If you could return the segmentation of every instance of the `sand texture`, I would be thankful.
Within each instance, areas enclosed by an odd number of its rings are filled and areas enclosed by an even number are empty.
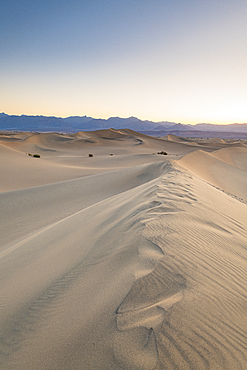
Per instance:
[[[200,140],[180,138],[172,135],[162,138],[154,138],[126,130],[110,130],[82,132],[76,134],[26,133],[0,134],[0,317],[0,369],[7,370],[155,370],[247,370],[247,142],[220,139]],[[159,155],[158,151],[166,151],[169,155]],[[41,158],[34,158],[32,154],[39,154]]]

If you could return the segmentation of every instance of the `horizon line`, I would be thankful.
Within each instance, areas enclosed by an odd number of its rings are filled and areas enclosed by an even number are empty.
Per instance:
[[[214,125],[220,125],[218,126],[227,125],[238,125],[247,124],[247,122],[237,123],[239,122],[225,123],[200,122],[194,123],[186,123],[178,122],[167,120],[152,121],[148,119],[141,119],[135,116],[119,117],[121,116],[111,116],[107,118],[97,117],[87,116],[86,114],[82,115],[78,115],[60,116],[51,115],[37,114],[36,115],[30,114],[23,114],[25,113],[19,114],[9,114],[4,112],[0,112],[0,114],[3,114],[9,116],[13,116],[20,117],[24,116],[31,117],[39,117],[56,118],[60,119],[73,118],[77,118],[75,117],[81,118],[85,117],[97,120],[98,119],[106,120],[106,121],[112,118],[116,118],[125,119],[134,118],[144,122],[149,122],[158,123],[167,122],[176,124],[189,125],[193,126],[201,124]]]

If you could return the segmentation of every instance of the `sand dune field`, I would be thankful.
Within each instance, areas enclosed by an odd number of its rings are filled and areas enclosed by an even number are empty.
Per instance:
[[[170,135],[163,138],[149,137],[127,129],[119,130],[106,130],[73,134],[39,133],[4,133],[0,134],[0,331],[0,369],[7,370],[204,370],[247,370],[247,142],[242,140],[202,139],[186,139]],[[156,154],[164,150],[168,155]]]

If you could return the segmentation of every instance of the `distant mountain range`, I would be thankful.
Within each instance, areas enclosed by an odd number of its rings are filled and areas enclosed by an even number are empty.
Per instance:
[[[194,125],[164,121],[160,122],[144,121],[134,117],[125,118],[113,117],[106,119],[97,119],[85,116],[73,116],[65,118],[41,116],[31,116],[23,115],[19,116],[0,113],[0,131],[20,131],[73,133],[80,131],[91,131],[111,128],[118,129],[128,128],[133,130],[139,132],[153,136],[164,136],[171,134],[186,137],[215,137],[243,139],[247,139],[247,123],[241,124],[217,125],[205,123],[201,123]]]

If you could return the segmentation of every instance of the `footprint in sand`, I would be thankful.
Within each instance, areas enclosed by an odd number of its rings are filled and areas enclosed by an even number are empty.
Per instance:
[[[114,348],[114,353],[115,359],[117,363],[122,369],[143,370],[151,370],[155,368],[158,360],[158,355],[154,332],[152,328],[148,330],[148,329],[141,327],[124,332],[120,332],[116,335],[115,339]]]
[[[116,320],[118,332],[114,339],[114,354],[116,362],[122,369],[143,370],[151,370],[156,367],[158,360],[158,354],[154,330],[158,330],[165,319],[167,311],[176,303],[180,301],[183,297],[183,289],[185,286],[185,279],[180,275],[169,269],[161,261],[153,272],[139,279],[133,284],[132,288],[119,307],[116,313]],[[161,275],[164,279],[162,282]],[[148,288],[152,285],[152,289]]]

